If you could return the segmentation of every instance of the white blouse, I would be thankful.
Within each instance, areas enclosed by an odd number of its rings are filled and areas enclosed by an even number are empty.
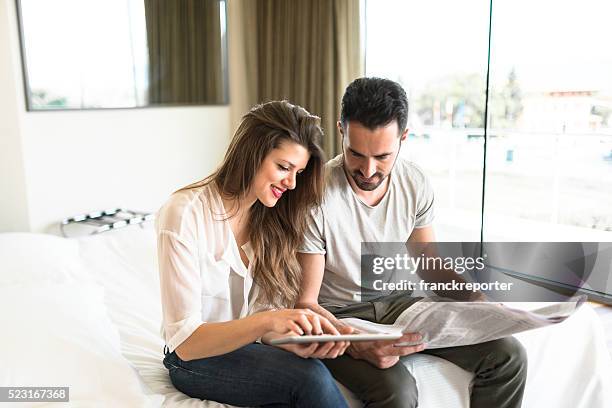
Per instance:
[[[249,296],[253,283],[251,270],[245,266],[240,256],[239,249],[228,221],[223,221],[225,210],[218,192],[213,183],[205,186],[181,191],[174,193],[158,212],[156,222],[163,321],[161,332],[171,353],[203,323],[227,321],[243,317],[250,313]],[[253,253],[248,243],[242,246],[251,264]]]

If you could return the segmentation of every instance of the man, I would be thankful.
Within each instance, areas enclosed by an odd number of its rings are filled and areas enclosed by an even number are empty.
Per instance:
[[[360,78],[348,85],[342,100],[341,116],[338,126],[342,139],[343,153],[326,163],[326,191],[323,205],[313,213],[299,258],[303,271],[303,284],[298,306],[309,308],[327,317],[345,333],[353,331],[338,321],[339,317],[355,317],[391,325],[402,311],[414,302],[414,298],[399,296],[384,298],[369,302],[361,302],[360,251],[362,242],[435,242],[433,226],[433,191],[423,172],[413,164],[399,157],[400,148],[407,135],[408,102],[405,92],[400,85],[392,81],[378,78]],[[398,347],[395,342],[419,342],[420,334],[410,332],[398,341],[353,342],[347,350],[347,355],[324,361],[336,379],[349,389],[369,407],[417,407],[418,395],[415,380],[403,364],[399,363],[401,357],[420,352],[441,357],[475,374],[471,394],[471,407],[520,407],[526,378],[526,355],[520,343],[511,337],[476,345],[427,350],[424,344]]]

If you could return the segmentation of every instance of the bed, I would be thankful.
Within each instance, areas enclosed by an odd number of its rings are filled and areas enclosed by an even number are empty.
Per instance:
[[[149,224],[76,239],[68,239],[49,235],[25,233],[0,233],[0,318],[3,334],[0,345],[0,386],[70,386],[70,403],[54,403],[53,406],[118,407],[221,407],[226,405],[190,398],[174,389],[161,362],[163,345],[159,332],[161,316],[154,230]],[[612,362],[606,348],[603,327],[593,309],[587,304],[565,322],[556,326],[520,334],[516,336],[527,349],[529,359],[528,380],[523,407],[553,406],[559,408],[602,408],[612,406]],[[406,358],[403,362],[416,378],[419,389],[419,407],[469,407],[469,386],[471,374],[437,357],[417,354]],[[353,408],[361,406],[346,389],[342,389]]]

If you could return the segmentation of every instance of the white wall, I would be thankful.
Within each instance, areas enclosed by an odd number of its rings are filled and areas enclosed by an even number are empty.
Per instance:
[[[80,213],[119,206],[138,210],[155,211],[171,192],[210,173],[221,159],[230,137],[228,106],[44,112],[26,112],[24,98],[14,0],[0,0],[0,186],[0,231],[48,231],[62,218]]]
[[[197,108],[174,108],[72,112],[42,112],[25,114],[22,120],[22,135],[28,190],[30,221],[33,230],[40,230],[66,216],[97,209],[111,208],[115,206],[152,211],[156,210],[171,192],[210,173],[225,150],[228,132],[229,112],[228,107]]]
[[[29,222],[25,182],[25,171],[23,161],[21,139],[16,136],[20,134],[19,126],[18,111],[15,102],[18,97],[18,89],[15,85],[18,80],[16,75],[13,57],[15,50],[9,15],[9,9],[5,3],[11,0],[0,0],[0,230],[16,231],[29,229]]]

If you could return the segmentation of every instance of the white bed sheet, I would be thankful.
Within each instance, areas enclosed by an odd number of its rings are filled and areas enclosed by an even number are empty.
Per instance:
[[[130,228],[96,236],[79,239],[81,257],[106,291],[106,302],[110,317],[119,329],[123,354],[133,365],[152,394],[165,395],[164,407],[223,407],[227,405],[190,398],[176,390],[170,382],[167,371],[161,363],[163,342],[159,334],[161,315],[156,257],[155,237],[152,228]],[[526,347],[529,359],[528,380],[523,407],[553,406],[559,408],[608,408],[612,399],[612,363],[605,347],[605,338],[601,324],[593,310],[587,305],[561,325],[520,334],[516,336]],[[437,357],[417,354],[406,358],[404,363],[415,376],[419,390],[419,406],[423,408],[452,407],[469,407],[468,385],[473,375]],[[346,393],[354,408],[361,405]]]

